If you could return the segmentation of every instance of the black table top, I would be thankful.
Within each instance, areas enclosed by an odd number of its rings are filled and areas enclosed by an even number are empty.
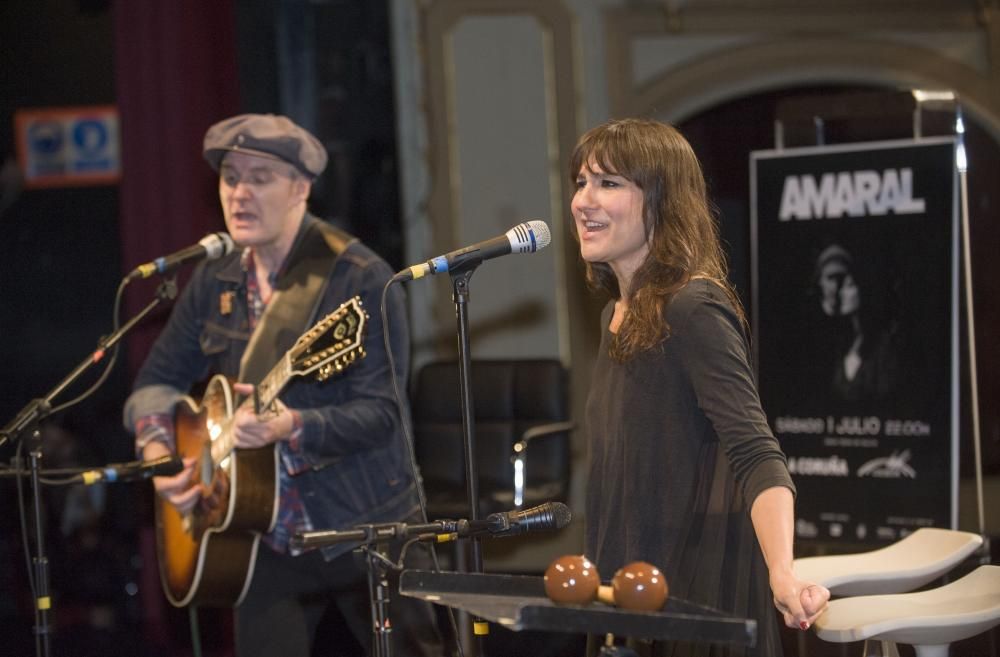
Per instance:
[[[611,634],[622,637],[656,640],[676,640],[752,646],[756,639],[756,621],[727,615],[720,611],[673,597],[668,598],[662,610],[657,612],[643,612],[629,611],[596,603],[584,606],[555,604],[545,596],[543,578],[536,576],[442,572],[407,570],[401,574],[399,593],[459,609],[512,630],[538,630],[576,633]]]

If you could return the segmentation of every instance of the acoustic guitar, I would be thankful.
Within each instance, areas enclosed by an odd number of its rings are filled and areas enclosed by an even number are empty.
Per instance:
[[[201,502],[184,515],[168,502],[157,496],[156,509],[157,544],[161,579],[166,596],[174,606],[237,606],[248,591],[261,535],[273,529],[278,513],[278,445],[250,449],[234,448],[231,426],[235,410],[235,394],[228,379],[218,374],[210,380],[200,403],[186,396],[175,407],[176,446],[179,456],[196,458],[195,480],[213,492],[213,507]],[[313,375],[322,382],[366,355],[362,343],[367,316],[358,296],[342,304],[304,334],[255,388],[255,394],[242,403],[253,406],[258,415],[266,413],[288,382],[295,376]]]

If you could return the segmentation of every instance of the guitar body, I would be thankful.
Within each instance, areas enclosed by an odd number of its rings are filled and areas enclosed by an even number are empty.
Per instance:
[[[237,606],[250,586],[260,535],[273,529],[278,508],[277,465],[277,446],[234,450],[219,463],[213,463],[211,455],[211,442],[227,431],[234,412],[234,396],[228,379],[216,375],[209,383],[200,405],[187,396],[175,408],[175,428],[177,452],[183,458],[197,458],[195,478],[209,489],[221,489],[220,503],[215,509],[207,510],[199,503],[187,517],[159,496],[156,502],[156,522],[161,580],[168,600],[175,606]]]
[[[240,605],[249,588],[261,535],[274,529],[278,510],[278,445],[254,449],[235,449],[231,426],[236,406],[232,386],[224,376],[215,376],[210,380],[200,404],[186,396],[175,407],[175,437],[178,456],[196,459],[194,483],[211,492],[212,508],[201,502],[185,515],[157,495],[156,508],[157,545],[161,579],[167,599],[175,606],[195,605],[228,607]],[[258,414],[269,408],[291,377],[312,375],[321,382],[341,372],[366,355],[362,342],[367,317],[359,297],[351,298],[303,334],[263,380],[256,385],[253,406]]]

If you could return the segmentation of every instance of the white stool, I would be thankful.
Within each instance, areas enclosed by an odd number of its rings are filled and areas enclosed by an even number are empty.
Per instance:
[[[831,601],[826,612],[816,621],[814,628],[821,639],[833,642],[871,640],[913,644],[917,657],[947,657],[950,643],[974,636],[1000,623],[1000,566],[986,565],[979,568],[958,580],[938,588],[914,593],[862,596]]]
[[[794,561],[794,570],[801,579],[821,584],[837,596],[851,596],[896,593],[911,591],[941,576],[974,552],[982,543],[982,537],[973,533],[937,528],[922,528],[887,547],[864,553],[799,558]]]
[[[828,588],[833,596],[849,596],[904,593],[924,585],[943,575],[970,555],[983,544],[982,537],[973,533],[937,528],[921,528],[899,541],[883,548],[864,553],[799,558],[794,561],[794,568],[799,578],[821,584]],[[899,657],[894,643],[888,640],[869,639],[864,643],[864,657]]]

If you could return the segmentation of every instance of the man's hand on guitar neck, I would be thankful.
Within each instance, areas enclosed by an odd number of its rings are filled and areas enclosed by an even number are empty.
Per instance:
[[[296,428],[295,412],[276,399],[268,410],[257,416],[250,404],[242,404],[235,413],[232,428],[235,446],[242,448],[256,448],[266,446],[281,440],[289,440]],[[233,386],[234,391],[243,396],[253,395],[254,388],[251,384],[236,383]]]

